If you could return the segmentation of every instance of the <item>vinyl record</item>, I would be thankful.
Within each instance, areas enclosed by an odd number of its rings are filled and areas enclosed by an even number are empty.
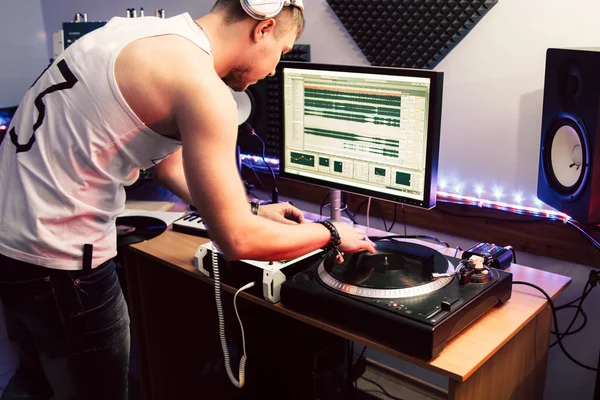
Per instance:
[[[116,218],[117,240],[117,246],[129,245],[147,240],[155,237],[162,233],[166,230],[167,226],[165,222],[156,218],[144,216],[126,216]]]
[[[325,269],[331,276],[344,283],[359,287],[375,289],[397,289],[414,287],[428,283],[432,281],[431,273],[435,272],[442,273],[448,270],[448,261],[441,253],[428,247],[409,242],[385,241],[379,241],[377,245],[378,254],[363,252],[344,255],[344,263],[338,264],[333,257],[329,257],[324,264]]]

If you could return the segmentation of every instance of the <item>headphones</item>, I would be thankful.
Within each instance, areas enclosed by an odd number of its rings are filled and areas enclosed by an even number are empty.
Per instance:
[[[240,0],[241,5],[247,14],[253,18],[259,20],[263,20],[275,17],[285,6],[295,6],[304,12],[303,0]]]

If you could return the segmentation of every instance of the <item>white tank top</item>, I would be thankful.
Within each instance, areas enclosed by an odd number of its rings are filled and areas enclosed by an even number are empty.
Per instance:
[[[137,181],[140,169],[150,168],[180,148],[180,141],[162,136],[145,126],[126,103],[115,82],[114,63],[119,53],[129,43],[141,38],[167,34],[175,34],[187,38],[210,55],[210,44],[206,36],[187,13],[167,19],[151,17],[135,18],[113,18],[103,27],[84,36],[64,51],[29,89],[15,114],[0,148],[0,254],[26,262],[56,269],[76,270],[82,268],[83,244],[93,244],[92,266],[96,267],[116,255],[116,216],[125,210],[125,187]]]

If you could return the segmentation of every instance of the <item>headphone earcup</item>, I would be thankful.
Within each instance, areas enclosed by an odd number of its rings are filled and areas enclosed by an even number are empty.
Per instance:
[[[240,0],[241,5],[245,12],[254,19],[261,20],[272,18],[276,16],[280,12],[284,6],[286,0]]]

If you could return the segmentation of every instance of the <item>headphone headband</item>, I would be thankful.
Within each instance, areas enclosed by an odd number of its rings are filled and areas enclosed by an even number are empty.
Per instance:
[[[304,12],[303,0],[240,0],[241,5],[247,14],[253,18],[259,20],[269,19],[275,17],[285,6],[295,6]]]

